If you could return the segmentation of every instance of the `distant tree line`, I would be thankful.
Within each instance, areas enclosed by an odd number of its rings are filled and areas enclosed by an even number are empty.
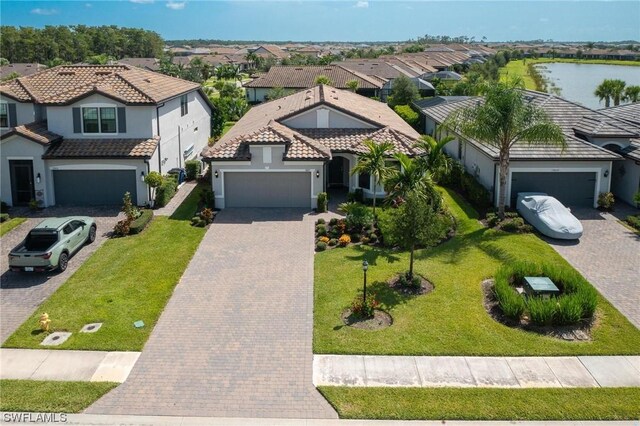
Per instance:
[[[31,63],[38,62],[49,66],[53,66],[63,63],[75,63],[85,61],[89,58],[95,58],[91,62],[102,62],[97,57],[120,59],[126,57],[161,57],[165,41],[155,32],[142,29],[111,26],[102,26],[96,27],[81,25],[73,26],[46,26],[41,29],[29,27],[0,26],[0,52],[2,57],[13,63]]]

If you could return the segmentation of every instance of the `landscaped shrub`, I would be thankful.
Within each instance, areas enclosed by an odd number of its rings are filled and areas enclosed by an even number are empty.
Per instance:
[[[338,240],[334,238],[333,238],[329,240],[328,243],[329,246],[336,246],[338,244]]]
[[[328,196],[326,192],[320,192],[317,197],[317,207],[316,211],[319,213],[326,212],[328,207]]]
[[[439,180],[442,185],[449,187],[461,193],[471,204],[480,209],[483,210],[491,206],[491,194],[485,187],[478,182],[474,176],[464,171],[463,166],[458,162],[454,160],[451,165],[447,173],[441,175]]]
[[[351,239],[351,240],[353,243],[357,243],[360,242],[361,238],[361,235],[356,233],[350,235]]]
[[[555,298],[549,298],[545,299],[541,297],[530,297],[526,300],[526,304],[531,321],[535,324],[543,326],[547,325],[551,325],[554,321],[558,303]]]
[[[113,231],[115,236],[123,237],[124,236],[129,235],[131,221],[130,221],[125,218],[125,219],[118,221],[114,227]]]
[[[316,225],[322,224],[326,224],[326,223],[325,219],[321,218],[316,221]]]
[[[156,194],[154,206],[159,208],[160,207],[164,207],[172,199],[175,194],[177,190],[177,181],[175,176],[171,175],[164,175],[163,178],[163,184],[156,189]]]
[[[351,312],[356,315],[362,318],[369,318],[374,316],[375,309],[380,305],[376,298],[374,294],[370,294],[364,301],[362,296],[358,296],[352,301],[351,306]]]
[[[540,264],[524,262],[514,262],[500,268],[495,275],[494,293],[503,312],[508,317],[518,321],[527,311],[532,322],[541,325],[565,325],[574,324],[582,320],[593,318],[596,309],[598,296],[596,290],[576,271],[567,267],[562,267],[551,264]],[[531,297],[526,299],[517,292],[514,287],[523,285],[524,276],[548,276],[560,290],[560,296],[546,299]]]
[[[419,114],[412,109],[409,105],[396,105],[393,109],[400,117],[410,125],[415,128],[417,128],[419,121]]]
[[[514,218],[510,219],[507,219],[501,223],[501,229],[507,232],[518,232],[520,228],[522,228],[525,224],[523,219],[521,218]]]
[[[0,223],[4,222],[10,219],[9,214],[5,213],[0,213]]]
[[[373,233],[368,237],[369,239],[371,244],[374,244],[378,242],[378,236],[374,233]]]
[[[401,274],[398,278],[398,281],[400,285],[404,287],[417,288],[421,286],[421,279],[419,276],[415,275],[411,278],[409,278],[409,274],[410,273],[406,272]]]
[[[324,236],[323,236],[319,238],[319,241],[325,243],[327,243],[331,240],[328,237]]]
[[[351,244],[351,238],[349,235],[345,234],[339,238],[338,242],[341,247],[346,247],[350,242]]]
[[[363,203],[364,201],[364,193],[362,189],[360,188],[356,188],[354,192],[349,192],[347,195],[347,201],[350,202],[354,202]]]
[[[615,198],[612,192],[604,192],[599,194],[597,202],[598,207],[604,210],[611,210],[613,207],[615,202]]]
[[[629,215],[631,216],[627,216],[626,221],[630,226],[639,231],[640,231],[640,215]]]
[[[201,170],[201,162],[197,160],[189,160],[185,162],[185,167],[186,179],[189,180],[194,180],[200,174]]]
[[[362,237],[360,241],[363,243],[361,244],[368,245],[370,242],[370,238],[365,236],[366,237]]]
[[[327,234],[327,229],[325,225],[324,224],[320,224],[316,226],[316,235],[319,236],[326,236]]]
[[[322,251],[326,250],[327,244],[324,242],[320,241],[316,243],[316,251]]]
[[[338,222],[338,219],[336,218],[331,218],[329,222],[330,227],[331,226],[335,226]]]
[[[129,228],[129,234],[137,234],[144,230],[153,217],[153,211],[148,209],[144,209],[146,210],[142,210],[140,215],[130,223]]]
[[[200,205],[213,210],[215,209],[215,195],[213,191],[209,188],[203,188],[200,193]]]

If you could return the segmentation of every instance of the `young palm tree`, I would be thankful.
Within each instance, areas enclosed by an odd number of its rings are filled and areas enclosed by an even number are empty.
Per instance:
[[[619,106],[622,100],[625,96],[625,89],[626,83],[622,80],[617,79],[613,80],[611,84],[612,90],[612,98],[615,106]]]
[[[403,153],[396,153],[394,157],[400,165],[400,169],[392,169],[388,172],[384,182],[385,188],[390,199],[405,198],[411,193],[415,193],[429,201],[439,210],[440,204],[440,195],[435,188],[433,181],[430,174],[426,168],[424,162],[409,157]]]
[[[605,101],[605,107],[609,108],[613,94],[613,89],[612,80],[606,78],[596,89],[593,94],[598,97],[600,101]]]
[[[640,86],[636,85],[631,85],[633,86],[627,86],[625,90],[625,94],[624,96],[625,100],[626,100],[633,103],[636,102],[640,101]]]
[[[363,142],[369,151],[359,155],[357,163],[351,172],[352,175],[358,173],[366,173],[374,177],[374,182],[373,213],[375,217],[376,201],[375,191],[381,180],[385,177],[388,172],[388,168],[386,161],[390,154],[390,152],[394,146],[389,142],[383,142],[378,144],[371,140],[368,139]]]
[[[437,139],[429,135],[423,135],[420,140],[414,146],[425,151],[425,155],[419,158],[425,163],[424,165],[432,174],[434,178],[448,172],[451,166],[451,158],[444,153],[444,146],[448,143],[455,139],[455,137],[447,136],[443,138]]]
[[[506,199],[507,178],[509,173],[509,160],[511,147],[517,142],[533,144],[555,145],[564,148],[566,144],[561,128],[550,120],[543,110],[527,101],[522,90],[511,84],[496,82],[487,87],[484,98],[484,102],[458,111],[451,116],[447,126],[456,130],[461,134],[497,148],[499,152],[500,184],[498,201],[499,217],[504,218]]]

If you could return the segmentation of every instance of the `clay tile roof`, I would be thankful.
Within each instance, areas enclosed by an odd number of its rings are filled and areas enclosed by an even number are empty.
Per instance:
[[[362,142],[367,139],[393,142],[396,151],[412,155],[420,153],[411,147],[421,136],[385,104],[350,92],[323,85],[319,85],[282,98],[255,106],[232,127],[213,147],[205,149],[202,154],[205,159],[216,160],[243,160],[250,159],[248,146],[263,143],[282,143],[286,145],[285,158],[290,160],[305,159],[330,159],[332,151],[358,153],[363,152]],[[343,112],[366,122],[368,128],[334,129],[294,129],[286,125],[287,119],[317,106],[326,106]]]
[[[156,104],[184,93],[199,89],[199,84],[168,76],[144,69],[122,64],[114,65],[74,65],[54,67],[29,76],[19,78],[0,85],[0,92],[21,101],[55,105],[62,105],[71,103],[80,98],[95,93],[101,93],[127,104]]]
[[[1,136],[3,140],[10,136],[17,135],[21,136],[43,145],[47,145],[58,140],[62,139],[62,136],[49,131],[47,127],[47,121],[37,121],[39,122],[34,122],[17,126],[8,132]]]
[[[342,89],[347,89],[347,82],[354,80],[358,81],[358,89],[380,89],[382,85],[380,81],[338,65],[327,65],[325,66],[274,66],[270,68],[268,72],[256,79],[244,85],[245,87],[256,88],[269,88],[278,87],[300,89],[314,87],[316,77],[323,75],[327,77],[331,80],[333,86]]]
[[[43,157],[48,159],[61,158],[150,158],[156,150],[160,137],[158,136],[150,139],[64,139],[52,145],[46,152]]]

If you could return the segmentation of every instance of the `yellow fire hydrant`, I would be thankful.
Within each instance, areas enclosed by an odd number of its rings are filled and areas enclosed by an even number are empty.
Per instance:
[[[41,329],[46,332],[49,332],[51,320],[50,321],[49,316],[47,313],[43,313],[40,317],[39,322]]]

